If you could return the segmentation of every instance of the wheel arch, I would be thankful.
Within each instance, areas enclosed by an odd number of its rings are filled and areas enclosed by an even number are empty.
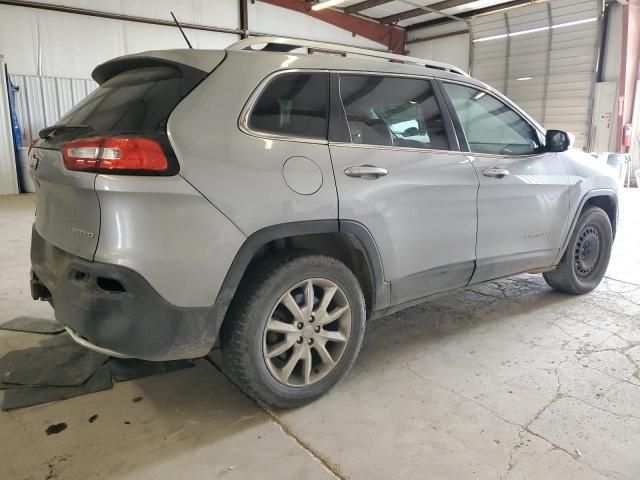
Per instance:
[[[225,318],[230,305],[240,284],[251,266],[272,252],[288,249],[306,249],[311,252],[323,254],[336,258],[346,264],[353,272],[360,283],[367,302],[367,313],[387,307],[389,303],[389,284],[385,282],[381,258],[373,237],[367,228],[358,222],[333,220],[315,220],[309,221],[285,223],[264,228],[250,235],[245,241],[236,255],[226,275],[213,307],[213,319],[215,327],[219,331]]]
[[[582,198],[569,228],[563,245],[554,261],[554,265],[558,264],[564,255],[577,224],[578,220],[584,209],[590,206],[596,206],[604,210],[611,222],[613,237],[615,238],[617,228],[618,210],[619,212],[618,199],[616,191],[612,189],[596,189],[586,193]]]

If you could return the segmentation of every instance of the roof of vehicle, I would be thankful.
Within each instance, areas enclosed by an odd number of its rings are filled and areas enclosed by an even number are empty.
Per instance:
[[[242,40],[227,47],[226,52],[248,53],[255,55],[281,55],[284,61],[292,57],[307,57],[306,68],[335,68],[349,70],[364,70],[372,72],[401,73],[416,75],[441,76],[446,78],[472,80],[467,73],[458,67],[445,63],[369,49],[341,45],[330,43],[282,37],[260,36]],[[219,64],[222,50],[180,49],[147,51],[123,56],[107,61],[95,68],[92,77],[100,83],[114,74],[122,66],[142,60],[154,59],[183,64],[209,72]],[[310,52],[337,53],[341,55],[310,54]]]
[[[171,64],[183,64],[209,73],[221,62],[225,55],[248,55],[270,59],[266,64],[279,66],[278,70],[295,69],[310,69],[346,71],[432,77],[471,84],[492,92],[516,108],[542,131],[542,128],[532,117],[499,92],[485,83],[471,77],[459,67],[440,62],[367,49],[322,42],[281,37],[262,36],[249,38],[232,44],[224,50],[186,49],[174,49],[147,51],[119,57],[103,63],[94,69],[92,76],[98,83],[102,83],[120,70],[129,68],[133,64],[154,59],[161,60]],[[324,54],[321,53],[337,53],[341,55]]]
[[[267,36],[265,37],[252,37],[242,40],[231,45],[226,49],[233,51],[251,50],[256,46],[262,45],[261,51],[266,51],[289,52],[299,48],[316,49],[326,52],[357,55],[372,58],[383,59],[399,63],[426,66],[434,69],[456,73],[464,76],[468,75],[463,70],[451,64],[375,50],[330,43],[283,37]]]

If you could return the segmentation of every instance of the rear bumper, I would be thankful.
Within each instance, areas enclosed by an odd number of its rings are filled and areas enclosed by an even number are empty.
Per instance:
[[[213,315],[213,309],[208,307],[178,307],[166,301],[141,275],[130,269],[117,265],[87,261],[70,254],[45,241],[34,228],[32,232],[31,258],[32,266],[31,288],[34,299],[51,299],[57,320],[71,331],[79,343],[96,350],[108,351],[118,356],[138,358],[148,360],[169,360],[200,357],[206,355],[212,348],[220,326]]]

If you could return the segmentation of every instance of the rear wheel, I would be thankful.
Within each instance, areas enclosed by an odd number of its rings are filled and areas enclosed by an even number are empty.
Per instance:
[[[612,228],[608,215],[601,209],[594,206],[589,206],[581,214],[561,262],[555,270],[543,274],[547,283],[556,290],[571,294],[582,294],[590,292],[598,286],[605,274],[609,261],[613,240]]]
[[[326,392],[346,374],[353,364],[361,346],[365,328],[365,305],[360,287],[352,272],[342,263],[331,257],[297,252],[282,254],[262,262],[251,270],[236,296],[222,331],[221,346],[224,359],[229,371],[242,389],[252,396],[270,405],[286,408],[300,406],[317,398]]]

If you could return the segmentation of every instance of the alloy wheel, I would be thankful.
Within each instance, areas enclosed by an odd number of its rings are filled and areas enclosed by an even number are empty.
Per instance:
[[[319,381],[327,375],[335,368],[346,348],[350,337],[352,320],[351,310],[346,296],[340,287],[330,280],[323,278],[310,278],[295,284],[281,296],[270,314],[264,330],[263,341],[263,356],[269,371],[276,380],[285,385],[295,387],[306,387]]]

